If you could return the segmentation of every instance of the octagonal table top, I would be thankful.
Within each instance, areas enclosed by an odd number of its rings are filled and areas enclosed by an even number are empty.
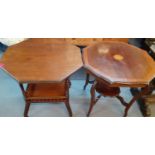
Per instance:
[[[126,43],[109,41],[107,42],[94,44],[84,49],[83,55],[84,67],[87,69],[96,76],[104,80],[108,83],[114,86],[134,86],[147,85],[155,76],[155,63],[153,59],[147,54],[147,52],[134,46],[130,45]]]
[[[7,72],[14,78],[21,83],[46,82],[59,82],[67,78],[68,77],[83,66],[80,49],[78,47],[64,43],[62,41],[51,39],[52,40],[40,39],[30,39],[28,40],[23,42],[16,45],[10,46],[4,54],[0,61],[3,65],[4,63],[3,69]]]

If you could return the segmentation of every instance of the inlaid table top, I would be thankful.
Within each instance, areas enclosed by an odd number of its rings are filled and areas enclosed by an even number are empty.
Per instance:
[[[155,63],[153,59],[143,50],[131,45],[125,43],[109,41],[109,42],[100,43],[94,44],[84,49],[83,55],[84,67],[89,70],[93,74],[109,83],[113,86],[134,86],[147,85],[155,76]]]
[[[66,44],[62,42],[58,39],[57,41],[50,39],[52,40],[40,39],[30,39],[28,40],[13,46],[10,46],[4,54],[1,61],[0,59],[0,62],[5,65],[3,67],[5,71],[6,71],[13,77],[17,80],[22,83],[43,82],[59,82],[65,79],[77,70],[82,67],[83,63],[82,62],[80,49],[77,47],[73,45]],[[61,42],[60,44],[58,43]]]

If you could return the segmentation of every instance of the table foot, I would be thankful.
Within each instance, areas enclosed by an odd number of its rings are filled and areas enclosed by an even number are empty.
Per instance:
[[[72,111],[68,100],[67,102],[66,100],[65,104],[68,111],[70,117],[72,117],[73,116]]]
[[[30,107],[30,103],[28,102],[26,102],[25,107],[24,113],[24,117],[28,117],[28,112]]]
[[[92,85],[91,90],[91,101],[89,109],[87,115],[87,117],[89,117],[91,112],[93,108],[95,103],[96,103],[95,100],[95,87],[96,86]]]

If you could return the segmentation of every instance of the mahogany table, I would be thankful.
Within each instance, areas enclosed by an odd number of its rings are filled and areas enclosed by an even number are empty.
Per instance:
[[[27,116],[30,105],[30,103],[43,102],[64,102],[68,110],[70,116],[72,116],[72,112],[69,103],[69,89],[70,85],[69,76],[77,70],[83,66],[80,50],[78,47],[64,43],[61,39],[29,39],[25,41],[16,45],[10,46],[4,54],[0,62],[4,64],[3,69],[19,82],[22,91],[26,101],[25,111],[24,112],[24,116]],[[23,84],[28,83],[26,90],[24,89]]]
[[[119,41],[128,43],[128,38],[64,38],[65,41],[71,44],[73,44],[79,46],[85,47],[94,43],[106,41]]]
[[[84,49],[83,56],[84,66],[88,71],[89,72],[96,77],[96,82],[92,85],[91,90],[91,101],[89,110],[87,116],[89,116],[95,104],[101,96],[101,95],[106,96],[116,97],[125,107],[124,117],[125,115],[126,117],[130,108],[137,99],[146,94],[149,92],[149,84],[151,80],[155,77],[155,63],[152,58],[148,55],[146,51],[125,43],[109,41],[110,42],[99,43],[91,45]],[[120,94],[120,87],[141,88],[141,89],[140,93],[133,97],[129,103],[126,102]],[[95,95],[95,91],[96,91],[100,94],[96,99]]]
[[[93,43],[95,43],[105,41],[119,41],[128,43],[128,38],[30,38],[32,39],[28,39],[25,43],[24,41],[23,44],[48,44],[55,43],[57,44],[66,43],[82,47],[85,47],[92,44]]]

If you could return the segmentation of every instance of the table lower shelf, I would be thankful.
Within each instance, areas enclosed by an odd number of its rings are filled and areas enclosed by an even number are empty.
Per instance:
[[[65,80],[64,82],[58,83],[49,83],[33,84],[28,84],[26,91],[26,98],[27,100],[32,99],[65,99],[66,97],[66,93],[67,89],[66,91]]]

